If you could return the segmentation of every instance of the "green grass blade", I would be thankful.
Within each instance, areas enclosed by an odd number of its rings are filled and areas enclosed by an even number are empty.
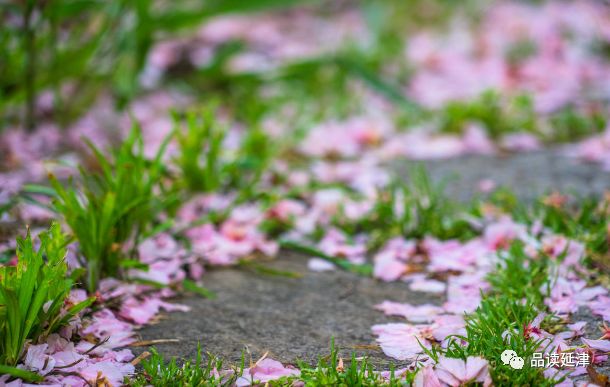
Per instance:
[[[42,376],[36,373],[29,371],[10,366],[6,365],[0,365],[0,375],[5,374],[30,382],[41,382],[45,379]]]

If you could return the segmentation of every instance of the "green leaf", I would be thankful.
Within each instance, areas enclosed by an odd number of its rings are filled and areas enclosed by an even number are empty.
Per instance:
[[[153,22],[159,30],[174,31],[198,25],[203,20],[217,15],[231,13],[240,13],[260,11],[269,9],[292,6],[301,3],[313,3],[319,0],[250,0],[246,1],[242,0],[213,0],[200,3],[202,7],[191,9],[184,8],[164,12],[155,18]]]
[[[123,259],[119,262],[119,266],[123,268],[132,268],[144,271],[148,271],[149,267],[149,265],[140,261],[132,259]]]
[[[29,371],[10,366],[0,364],[0,374],[7,374],[17,378],[22,379],[29,382],[42,382],[44,379],[44,377],[36,373]]]
[[[23,349],[23,345],[21,329],[22,325],[22,315],[17,298],[14,292],[0,285],[0,293],[6,305],[6,312],[7,322],[4,323],[5,332],[1,332],[3,333],[5,343],[4,350],[7,354],[2,354],[5,359],[8,358],[8,362],[12,364],[16,364]]]
[[[79,303],[72,306],[66,311],[66,315],[63,316],[56,325],[56,327],[60,327],[65,325],[69,323],[71,319],[79,313],[86,308],[90,306],[96,301],[96,297],[91,297]]]
[[[25,184],[22,188],[21,192],[29,194],[38,194],[53,197],[57,196],[56,190],[54,188],[47,186],[35,184]]]
[[[29,305],[25,320],[23,323],[23,331],[22,335],[26,338],[30,331],[35,324],[41,324],[37,320],[39,312],[42,311],[44,303],[49,300],[47,299],[48,293],[49,284],[46,280],[41,286],[39,286],[32,300],[27,300],[30,302]],[[55,280],[59,280],[56,277]]]

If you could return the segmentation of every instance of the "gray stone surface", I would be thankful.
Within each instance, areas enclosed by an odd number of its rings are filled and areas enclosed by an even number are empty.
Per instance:
[[[160,351],[168,356],[189,357],[195,356],[197,342],[201,342],[203,349],[233,361],[239,360],[243,349],[247,348],[255,360],[266,352],[274,359],[290,363],[298,359],[309,362],[316,362],[319,356],[328,354],[332,336],[345,357],[353,352],[359,355],[369,355],[378,365],[390,362],[377,347],[370,331],[373,324],[392,320],[373,309],[374,305],[386,299],[417,304],[429,302],[440,303],[443,299],[428,294],[412,292],[402,283],[384,283],[342,271],[315,273],[307,270],[307,257],[284,253],[272,262],[264,263],[269,267],[301,273],[302,278],[290,278],[265,275],[242,269],[214,269],[205,275],[205,286],[218,293],[217,298],[211,301],[196,297],[177,300],[193,308],[190,313],[173,313],[158,323],[144,328],[141,332],[143,339],[180,339],[179,343],[164,344],[157,346]]]
[[[601,330],[600,330],[602,322],[601,317],[593,315],[587,307],[581,307],[578,311],[571,316],[571,317],[574,322],[579,321],[586,321],[587,323],[584,330],[584,337],[591,339],[598,339],[601,335]],[[607,361],[595,368],[597,372],[603,375],[610,376],[610,360]],[[588,381],[589,379],[588,375],[581,375],[573,379],[576,380]],[[578,342],[582,345],[584,343]]]
[[[468,200],[478,190],[478,182],[484,179],[492,179],[499,185],[510,187],[524,200],[531,200],[543,194],[556,190],[566,194],[589,195],[593,194],[598,195],[610,189],[610,173],[603,171],[596,165],[583,163],[575,159],[563,156],[560,149],[532,152],[503,156],[465,156],[450,160],[438,160],[424,162],[433,179],[445,181],[447,185],[447,191],[462,200]],[[395,169],[401,173],[406,174],[410,162],[400,162],[395,165]]]
[[[296,271],[304,275],[299,279],[271,277],[237,269],[215,269],[205,275],[206,286],[218,293],[216,300],[188,297],[177,301],[190,305],[193,310],[189,313],[172,313],[156,324],[141,330],[142,339],[180,339],[178,343],[157,345],[160,352],[168,356],[193,357],[199,341],[205,350],[233,361],[239,360],[242,349],[247,348],[255,360],[269,350],[270,357],[293,364],[297,358],[313,363],[318,356],[328,354],[330,338],[335,337],[337,346],[342,347],[344,357],[353,351],[360,355],[369,355],[375,364],[382,366],[392,362],[375,345],[370,329],[373,324],[402,320],[387,317],[373,309],[374,305],[386,299],[417,304],[429,302],[439,304],[444,300],[427,294],[410,292],[403,283],[387,284],[341,271],[322,273],[310,273],[306,267],[307,258],[292,254],[280,254],[279,258],[268,265],[275,268]],[[448,192],[465,201],[475,194],[479,180],[491,178],[499,184],[511,187],[525,200],[530,200],[539,194],[554,190],[584,194],[599,194],[610,187],[610,174],[601,171],[595,166],[582,164],[551,151],[545,151],[506,157],[490,157],[476,156],[426,163],[434,180],[449,179]],[[586,314],[578,316],[591,322],[589,330],[599,325],[599,319]],[[395,164],[395,169],[404,174],[410,162]]]

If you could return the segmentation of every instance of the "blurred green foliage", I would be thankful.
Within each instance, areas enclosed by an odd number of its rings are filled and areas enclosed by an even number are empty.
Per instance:
[[[80,115],[93,103],[100,92],[110,90],[118,107],[124,106],[138,91],[138,77],[145,63],[149,50],[157,40],[201,23],[207,18],[228,13],[250,12],[293,5],[304,0],[196,1],[124,0],[103,1],[99,0],[26,0],[3,2],[0,7],[0,114],[7,118],[3,125],[22,123],[32,130],[42,112],[36,108],[40,96],[52,98],[52,107],[49,111],[57,122],[66,124]]]
[[[447,104],[441,114],[441,131],[452,133],[463,133],[468,124],[476,123],[486,130],[490,137],[497,139],[506,133],[527,131],[535,134],[538,130],[536,117],[533,107],[533,101],[526,95],[522,95],[507,101],[496,92],[490,90],[482,94],[476,99],[472,101],[455,101]]]
[[[212,60],[203,68],[181,63],[164,75],[160,87],[165,89],[176,88],[195,97],[197,104],[219,99],[235,119],[252,126],[259,125],[270,115],[305,124],[331,118],[340,118],[361,113],[366,102],[357,88],[363,86],[392,103],[397,126],[404,128],[427,119],[438,123],[441,131],[459,133],[471,122],[479,123],[494,140],[509,132],[527,131],[535,134],[545,141],[571,141],[599,131],[606,125],[602,115],[568,108],[552,114],[548,121],[535,114],[531,98],[523,95],[509,98],[490,91],[471,101],[452,102],[440,110],[426,111],[406,97],[405,88],[415,70],[404,56],[409,37],[425,28],[444,29],[451,25],[450,18],[460,15],[476,26],[488,2],[478,0],[456,1],[446,0],[364,0],[342,1],[302,0],[222,0],[204,1],[186,0],[175,2],[164,0],[25,0],[4,2],[0,7],[0,114],[3,118],[0,128],[17,125],[31,128],[46,120],[65,126],[82,116],[101,95],[110,96],[117,109],[126,107],[129,101],[143,92],[140,81],[150,51],[156,42],[192,35],[194,30],[213,17],[307,6],[316,14],[325,17],[351,8],[361,15],[367,30],[367,39],[352,38],[334,51],[282,64],[276,68],[258,72],[233,72],[227,69],[231,60],[248,49],[246,42],[228,41],[214,48]],[[519,63],[537,52],[537,48],[530,40],[515,42],[505,53],[508,63]]]
[[[354,235],[365,230],[370,233],[369,247],[373,250],[378,249],[389,240],[395,237],[399,237],[420,239],[430,235],[443,240],[456,238],[467,239],[475,236],[478,232],[469,220],[472,210],[471,206],[461,204],[451,198],[445,191],[445,185],[433,182],[424,167],[419,164],[409,169],[407,183],[401,178],[395,178],[391,184],[380,191],[374,206],[368,215],[356,221],[352,221],[339,217],[335,219],[336,225],[349,234]]]
[[[176,114],[175,119],[176,128],[174,132],[178,148],[174,162],[179,171],[177,185],[178,190],[185,188],[190,192],[203,192],[208,193],[238,191],[237,201],[248,200],[255,194],[259,181],[272,160],[274,153],[273,143],[267,134],[256,128],[251,128],[245,132],[235,149],[229,150],[225,143],[227,135],[227,127],[218,121],[217,110],[213,107],[208,105],[200,114],[188,113],[184,119]]]

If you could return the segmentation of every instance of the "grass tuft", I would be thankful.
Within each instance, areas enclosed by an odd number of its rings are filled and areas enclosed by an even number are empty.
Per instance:
[[[33,379],[27,374],[11,372],[7,367],[13,367],[22,359],[28,343],[34,344],[45,340],[51,334],[67,323],[77,314],[93,303],[94,297],[67,307],[65,303],[74,284],[67,272],[68,268],[65,259],[67,251],[68,239],[61,232],[59,224],[53,223],[49,230],[40,234],[40,247],[36,251],[29,229],[25,239],[17,238],[17,252],[18,262],[16,266],[0,266],[0,365],[4,366],[9,374],[29,380]]]
[[[155,159],[150,161],[144,156],[143,143],[140,130],[135,126],[129,137],[109,158],[93,145],[89,145],[101,170],[93,173],[80,169],[80,180],[76,186],[64,187],[55,177],[51,176],[51,183],[57,195],[53,203],[56,211],[60,213],[71,229],[79,244],[81,264],[87,269],[86,285],[90,292],[95,292],[100,279],[108,276],[117,277],[121,275],[122,264],[131,265],[130,253],[125,251],[125,245],[128,241],[135,240],[152,225],[158,215],[174,197],[155,191],[159,188],[164,169],[161,158],[165,149],[165,145],[161,147]]]

